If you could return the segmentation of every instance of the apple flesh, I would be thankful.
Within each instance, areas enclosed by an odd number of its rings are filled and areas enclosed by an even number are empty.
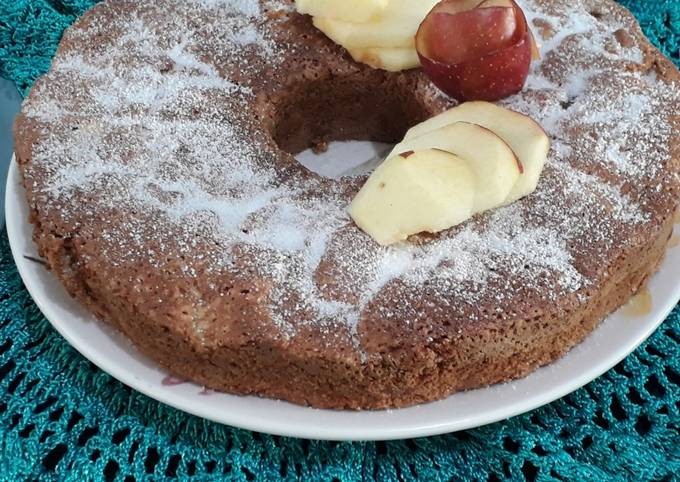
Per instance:
[[[375,68],[395,72],[420,67],[419,58],[416,51],[412,48],[403,48],[397,47],[395,48],[376,48],[348,49],[349,53],[355,61],[363,63]]]
[[[382,13],[388,4],[389,0],[296,0],[295,3],[297,11],[302,14],[308,14],[314,16],[334,18],[343,21],[359,23],[366,22]]]
[[[467,122],[479,125],[491,131],[507,143],[520,161],[523,168],[523,172],[516,181],[507,196],[504,204],[510,203],[533,192],[536,187],[545,163],[550,146],[549,138],[539,124],[526,115],[504,108],[488,102],[476,101],[461,104],[421,123],[411,128],[404,137],[404,142],[419,138],[429,133],[458,122]]]
[[[475,177],[465,161],[456,155],[436,149],[426,149],[418,151],[405,153],[388,158],[375,170],[350,204],[349,214],[359,227],[381,245],[388,245],[404,240],[410,235],[422,232],[437,232],[449,228],[466,220],[472,215],[475,192]]]
[[[367,48],[404,48],[408,47],[413,48],[414,44],[414,36],[417,26],[407,19],[390,19],[380,18],[374,21],[365,23],[351,23],[327,17],[313,17],[313,24],[334,42],[348,49]]]
[[[409,19],[415,23],[419,24],[438,2],[440,0],[389,0],[388,7],[383,11],[383,16],[389,18],[405,18]]]
[[[358,226],[383,246],[404,240],[410,235],[422,232],[438,232],[462,222],[477,213],[507,204],[533,192],[543,168],[550,145],[547,135],[537,123],[525,115],[482,101],[463,103],[411,128],[383,163],[372,174],[351,203],[349,213]]]
[[[513,187],[521,175],[522,166],[507,143],[487,128],[467,122],[455,122],[426,133],[421,136],[407,139],[396,145],[390,156],[409,150],[417,151],[428,148],[437,148],[459,156],[465,161],[475,177],[475,199],[473,205],[473,212],[477,213],[503,205]]]
[[[376,17],[364,22],[348,22],[333,16],[318,15],[313,18],[314,26],[320,30],[336,43],[348,49],[389,48],[401,47],[414,49],[415,44],[415,35],[418,29],[420,22],[437,2],[437,0],[390,0],[385,9]]]
[[[417,31],[416,46],[423,69],[433,82],[445,93],[459,100],[496,100],[518,92],[526,81],[535,45],[524,14],[513,0],[487,0],[471,8],[468,0],[442,0],[425,18]]]

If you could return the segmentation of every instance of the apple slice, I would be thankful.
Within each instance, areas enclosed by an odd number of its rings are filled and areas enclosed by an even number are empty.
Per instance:
[[[339,20],[358,23],[366,22],[382,13],[388,4],[389,0],[296,0],[295,4],[298,12],[302,14],[308,14],[314,16],[333,18]]]
[[[420,136],[407,139],[396,145],[390,156],[409,150],[417,151],[428,148],[436,148],[452,153],[464,159],[475,177],[475,197],[472,210],[477,213],[503,205],[513,187],[519,178],[522,171],[522,166],[507,143],[487,128],[466,122],[456,122],[428,132]]]
[[[433,8],[421,24],[416,35],[416,46],[423,69],[433,82],[448,95],[461,100],[479,99],[486,100],[496,100],[517,92],[522,88],[528,75],[532,54],[532,36],[523,12],[513,0],[486,0],[471,8],[468,0],[444,0]]]
[[[391,0],[380,16],[367,22],[361,23],[346,22],[332,17],[318,16],[313,18],[314,25],[336,43],[348,49],[371,48],[383,48],[406,47],[413,48],[415,44],[414,38],[421,20],[425,17],[437,0],[420,0],[416,1],[400,0]]]
[[[523,173],[512,188],[505,202],[507,204],[527,195],[534,191],[543,168],[550,146],[550,140],[540,125],[528,116],[487,102],[476,101],[461,104],[421,123],[411,128],[404,137],[405,141],[417,138],[450,124],[463,121],[473,123],[484,127],[492,131],[507,143],[517,156],[523,167]]]
[[[369,48],[379,47],[386,48],[414,48],[414,36],[418,26],[413,22],[406,19],[399,20],[382,18],[368,23],[350,23],[327,17],[313,17],[313,24],[334,42],[348,49]]]
[[[382,16],[389,18],[407,18],[419,24],[439,1],[440,0],[389,0],[388,6],[383,12]],[[464,0],[477,2],[479,0]]]
[[[358,226],[381,245],[388,245],[404,240],[410,235],[425,231],[434,233],[449,228],[466,220],[472,215],[475,190],[475,177],[464,160],[450,153],[435,149],[426,149],[421,151],[407,152],[388,158],[375,170],[355,197],[349,208],[349,214]]]
[[[375,48],[353,49],[347,49],[354,60],[368,65],[374,68],[395,72],[420,67],[419,59],[416,51],[411,48],[403,48],[397,47],[395,48]]]

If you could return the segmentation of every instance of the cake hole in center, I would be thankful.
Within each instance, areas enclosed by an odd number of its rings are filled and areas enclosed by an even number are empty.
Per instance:
[[[366,71],[347,77],[335,77],[320,79],[310,79],[287,86],[276,98],[269,98],[269,130],[279,148],[291,154],[303,165],[312,171],[330,179],[348,175],[359,175],[370,171],[383,160],[390,147],[400,141],[410,127],[430,117],[431,111],[414,93],[415,85],[402,78],[387,75],[381,71]],[[318,153],[320,147],[329,147],[324,152]]]
[[[336,141],[328,144],[328,150],[318,153],[314,149],[310,148],[298,153],[295,157],[301,164],[311,171],[327,178],[335,179],[345,176],[358,176],[369,173],[382,162],[387,154],[391,151],[393,144],[368,141]]]

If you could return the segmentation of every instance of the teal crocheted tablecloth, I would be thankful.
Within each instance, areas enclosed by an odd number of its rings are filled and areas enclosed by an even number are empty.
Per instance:
[[[525,415],[474,430],[423,439],[370,443],[341,443],[310,441],[265,435],[226,427],[178,412],[129,389],[92,365],[75,351],[47,323],[23,287],[12,260],[5,233],[0,234],[0,480],[162,480],[174,478],[204,480],[417,480],[680,480],[680,308],[676,308],[650,340],[607,374],[567,397]],[[0,0],[0,76],[13,80],[24,93],[36,78],[46,70],[64,28],[95,1],[91,0]],[[649,38],[680,65],[680,0],[624,0],[624,4],[636,14]]]

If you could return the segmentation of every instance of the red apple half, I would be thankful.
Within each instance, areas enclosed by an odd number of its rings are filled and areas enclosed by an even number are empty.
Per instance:
[[[485,0],[474,5],[474,0],[444,0],[435,6],[421,24],[416,36],[416,47],[423,69],[436,86],[447,94],[459,100],[496,100],[520,91],[526,81],[532,57],[537,50],[523,12],[514,0]]]

